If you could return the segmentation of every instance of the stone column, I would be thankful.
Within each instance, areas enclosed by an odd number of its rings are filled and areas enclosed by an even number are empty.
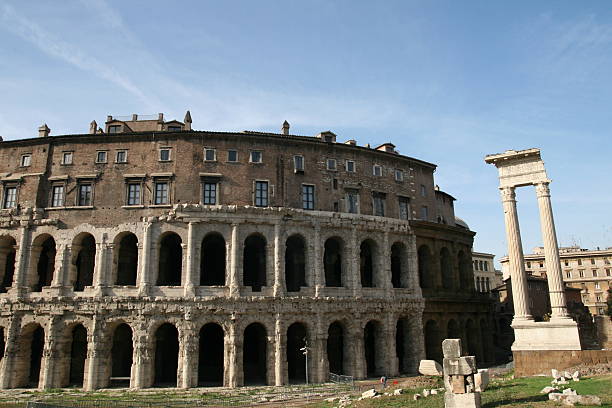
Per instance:
[[[21,329],[21,314],[15,311],[13,315],[10,319],[6,336],[6,343],[4,356],[0,363],[0,389],[8,389],[13,387],[15,367],[17,364],[18,354],[19,348],[17,344]]]
[[[152,223],[148,221],[143,221],[143,234],[142,257],[142,264],[140,269],[139,290],[139,294],[142,296],[148,296],[150,289],[151,283],[150,268],[152,229]]]
[[[311,342],[312,351],[311,358],[313,368],[311,377],[313,382],[320,383],[327,381],[327,374],[329,371],[327,356],[327,339],[328,333],[320,315],[317,317],[316,324],[314,328],[313,338]]]
[[[354,361],[353,367],[353,371],[352,375],[357,379],[361,379],[366,378],[367,374],[366,371],[367,371],[365,359],[364,336],[364,330],[360,323],[356,324],[352,333],[350,334],[353,336],[352,343],[353,347],[352,354]]]
[[[283,282],[284,282],[282,259],[283,257],[282,251],[281,232],[280,224],[278,221],[274,226],[274,284],[273,289],[274,297],[283,297],[285,290]]]
[[[72,249],[70,245],[62,244],[56,245],[56,251],[53,275],[51,287],[57,288],[58,287],[69,286],[71,282],[67,279],[69,276],[72,264],[71,260],[72,254]]]
[[[285,371],[286,373],[285,364],[285,354],[284,349],[287,345],[283,345],[284,341],[282,321],[280,314],[277,314],[275,320],[274,347],[274,363],[275,385],[278,386],[285,384]]]
[[[318,222],[314,226],[313,251],[314,253],[310,263],[312,266],[311,270],[315,273],[314,274],[315,297],[318,298],[322,296],[322,290],[325,285],[325,279],[323,271],[323,257],[321,249],[322,247],[320,226]]]
[[[196,283],[195,258],[196,249],[195,234],[195,222],[191,221],[188,225],[188,230],[186,252],[185,272],[186,274],[184,284],[184,296],[193,298],[196,295],[195,290]]]
[[[380,253],[380,257],[379,264],[381,267],[380,274],[381,272],[380,278],[382,281],[380,287],[385,289],[385,293],[387,298],[391,297],[393,292],[392,289],[393,288],[391,278],[391,252],[389,244],[389,231],[385,230],[383,234],[383,238],[382,247]]]
[[[21,297],[28,288],[27,279],[27,274],[29,266],[29,262],[32,258],[31,249],[29,242],[30,233],[28,224],[23,224],[21,227],[21,232],[18,246],[16,254],[16,262],[15,269],[11,291],[9,293],[15,291],[18,297]]]
[[[103,337],[102,329],[103,323],[102,318],[94,314],[92,328],[88,333],[87,340],[87,353],[86,374],[84,384],[84,391],[92,391],[99,388],[99,376],[101,368],[101,357]]]
[[[388,314],[386,323],[383,331],[385,340],[382,340],[386,347],[385,353],[386,355],[386,362],[385,366],[386,370],[386,376],[397,376],[399,373],[399,362],[397,354],[396,343],[397,317],[394,315]]]
[[[361,287],[360,264],[360,247],[357,236],[357,229],[354,225],[351,230],[350,241],[348,251],[347,251],[350,255],[349,259],[344,259],[344,253],[343,256],[343,263],[345,263],[346,272],[345,274],[346,282],[344,285],[352,290],[354,298],[362,298]]]
[[[527,320],[533,320],[529,310],[527,278],[524,267],[524,258],[516,205],[515,191],[514,187],[504,187],[500,188],[501,192],[504,214],[508,247],[509,266],[511,278],[514,309],[514,321]]]
[[[233,388],[237,387],[242,384],[239,381],[239,374],[242,370],[242,366],[239,362],[239,349],[241,349],[242,343],[241,339],[238,333],[236,321],[233,319],[229,321],[228,330],[225,339],[225,344],[227,351],[227,363],[225,364],[226,376],[225,374],[226,380],[225,386]]]
[[[147,345],[147,339],[146,326],[143,321],[142,323],[138,324],[137,330],[134,330],[134,334],[133,341],[134,341],[132,373],[132,377],[130,383],[130,388],[142,389],[148,386],[147,379],[148,381],[147,374],[150,354]],[[145,319],[141,315],[140,319]]]
[[[230,272],[229,287],[230,297],[236,298],[240,297],[240,277],[238,269],[239,250],[238,235],[238,223],[232,223],[231,238],[231,245],[230,249],[231,253],[230,258]]]
[[[195,324],[193,322],[189,322],[184,327],[182,335],[182,340],[180,345],[181,349],[179,356],[181,356],[182,368],[182,373],[180,387],[185,388],[190,388],[197,387],[198,382],[197,371],[195,368],[198,360],[198,346],[199,338],[197,333]]]
[[[540,217],[541,228],[544,247],[547,276],[552,314],[551,319],[568,319],[564,285],[560,261],[558,245],[554,222],[548,181],[535,184]]]
[[[41,363],[41,371],[38,388],[40,390],[55,388],[57,381],[54,377],[55,370],[55,366],[58,362],[60,351],[58,348],[58,340],[60,337],[58,331],[60,323],[61,317],[60,315],[52,315],[50,318],[48,328],[45,332],[45,342],[43,350],[43,357]]]
[[[94,286],[96,295],[100,296],[104,296],[104,289],[108,284],[108,278],[107,274],[108,264],[108,248],[109,244],[104,241],[101,243],[96,243],[96,253],[95,268],[94,277],[95,275]]]

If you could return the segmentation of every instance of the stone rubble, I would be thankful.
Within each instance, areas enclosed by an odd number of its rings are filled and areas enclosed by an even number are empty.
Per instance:
[[[423,375],[430,376],[443,376],[443,368],[439,363],[434,360],[421,360],[419,366],[419,373]]]

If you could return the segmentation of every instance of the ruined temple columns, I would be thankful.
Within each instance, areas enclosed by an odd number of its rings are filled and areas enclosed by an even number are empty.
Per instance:
[[[549,290],[550,301],[552,313],[551,319],[567,319],[568,317],[564,287],[559,255],[558,245],[555,228],[550,197],[549,183],[545,182],[535,184],[540,217],[542,235],[544,247],[546,268]]]
[[[239,349],[241,349],[242,343],[238,334],[237,325],[235,320],[233,317],[228,324],[228,333],[226,337],[225,346],[227,349],[228,360],[226,365],[227,375],[225,386],[234,388],[241,385],[238,376],[242,368],[239,364]]]
[[[514,320],[534,320],[529,311],[527,278],[524,266],[524,257],[517,212],[515,191],[515,187],[502,187],[501,192],[508,247],[508,251],[514,309]]]
[[[275,318],[274,345],[274,372],[275,380],[274,384],[277,386],[282,386],[285,382],[285,363],[283,341],[283,337],[282,320],[280,314],[277,314]]]

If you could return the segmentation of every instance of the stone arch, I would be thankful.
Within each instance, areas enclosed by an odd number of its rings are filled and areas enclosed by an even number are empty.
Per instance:
[[[386,339],[384,338],[383,327],[379,321],[371,320],[365,326],[363,330],[364,351],[366,367],[366,373],[367,377],[375,377],[386,374],[386,365],[384,360],[385,356],[384,352]]]
[[[72,260],[69,282],[75,292],[82,291],[88,286],[92,286],[95,266],[96,246],[95,238],[90,234],[86,232],[81,232],[74,239],[71,246]]]
[[[343,375],[347,374],[349,354],[347,351],[348,340],[346,336],[347,332],[344,324],[340,321],[335,321],[329,324],[327,342],[327,355],[330,373]]]
[[[41,292],[43,287],[51,285],[55,271],[56,244],[55,239],[49,234],[44,233],[36,237],[32,243],[30,264],[31,268],[28,281],[30,287],[33,292]]]
[[[307,328],[303,323],[297,322],[292,324],[291,324],[287,330],[287,336],[286,357],[289,383],[302,383],[306,382],[306,367],[305,369],[306,360],[302,348],[305,347],[308,340],[308,333]]]
[[[129,386],[132,372],[134,347],[133,342],[133,331],[129,324],[121,321],[114,329],[112,335],[112,342],[110,356],[110,371],[109,382],[111,386]]]
[[[447,247],[442,247],[439,254],[441,273],[442,285],[444,289],[452,289],[455,287],[454,282],[453,269],[453,265],[450,252]]]
[[[214,232],[209,232],[203,239],[201,245],[200,268],[200,285],[205,286],[223,286],[226,282],[226,243],[224,238],[220,233]]]
[[[176,326],[171,323],[163,323],[155,330],[155,347],[154,370],[154,386],[162,386],[177,387],[179,350],[179,334]]]
[[[133,232],[123,232],[116,236],[114,243],[114,263],[116,266],[115,284],[122,286],[133,286],[137,285],[138,267],[138,238]]]
[[[306,247],[304,238],[298,234],[293,234],[286,240],[285,257],[285,279],[286,287],[288,292],[299,292],[301,287],[306,287]]]
[[[16,261],[16,239],[8,235],[4,235],[0,237],[0,293],[5,293],[13,284]]]
[[[198,370],[198,386],[222,386],[224,374],[224,331],[221,325],[212,322],[204,325],[199,332],[199,347]]]
[[[243,258],[243,282],[244,286],[250,286],[254,292],[258,292],[267,285],[266,278],[266,240],[260,233],[254,233],[245,238]]]
[[[179,234],[172,232],[166,232],[160,236],[158,269],[157,286],[181,286],[182,282],[182,240]]]
[[[441,333],[438,324],[435,320],[428,320],[425,325],[424,331],[426,359],[435,360],[440,363],[442,362],[441,337]]]
[[[243,346],[243,371],[244,385],[267,385],[267,334],[266,329],[261,323],[252,323],[244,329]]]
[[[459,339],[462,337],[461,334],[461,330],[458,324],[454,319],[450,319],[448,322],[447,327],[447,334],[446,338]]]
[[[378,282],[378,278],[375,274],[376,265],[378,254],[378,245],[371,239],[366,239],[360,243],[360,275],[362,287],[373,287],[380,286],[380,282]]]
[[[45,341],[45,331],[41,325],[37,323],[30,323],[21,328],[21,333],[17,340],[17,366],[14,373],[14,388],[37,388],[41,377],[42,360]]]
[[[325,283],[327,287],[342,287],[344,283],[343,280],[343,251],[344,247],[343,242],[339,237],[331,237],[326,240],[324,244],[324,263]]]
[[[427,245],[421,245],[418,249],[417,253],[418,259],[418,268],[420,284],[421,288],[425,289],[433,287],[432,266],[431,251]]]
[[[466,256],[465,252],[462,250],[458,252],[457,258],[459,274],[459,284],[462,289],[470,289],[473,278],[473,273],[472,264],[468,256]]]
[[[390,257],[391,273],[391,279],[393,288],[405,288],[409,287],[409,277],[408,268],[409,262],[407,249],[405,244],[399,241],[392,244]]]

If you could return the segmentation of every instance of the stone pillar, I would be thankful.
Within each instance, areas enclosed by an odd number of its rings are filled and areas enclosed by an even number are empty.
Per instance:
[[[71,269],[72,264],[71,260],[72,254],[72,249],[70,245],[62,244],[58,244],[56,247],[56,251],[54,269],[52,282],[50,286],[56,288],[70,285],[69,279],[67,279]]]
[[[568,319],[565,291],[560,261],[558,245],[554,222],[548,182],[543,182],[535,184],[540,217],[541,228],[544,247],[547,276],[552,314],[551,320],[558,319]]]
[[[240,277],[238,267],[239,251],[238,234],[239,236],[238,227],[238,223],[232,223],[231,237],[230,256],[230,272],[229,287],[230,297],[236,298],[240,297]]]
[[[195,257],[196,250],[195,233],[195,222],[189,222],[188,227],[188,233],[187,237],[185,269],[184,292],[184,297],[195,297],[196,276]]]
[[[353,338],[351,342],[353,346],[352,355],[354,359],[353,370],[352,375],[357,379],[363,379],[367,377],[367,370],[365,358],[364,337],[364,329],[359,322],[358,324],[356,324],[352,333]]]
[[[275,320],[274,347],[274,372],[275,380],[274,384],[277,386],[280,386],[286,383],[285,378],[286,368],[285,354],[284,350],[286,346],[284,342],[282,319],[280,315],[281,314],[277,314]]]
[[[322,383],[327,381],[327,375],[329,371],[327,356],[327,337],[328,335],[327,330],[322,320],[320,314],[317,318],[311,343],[311,359],[313,368],[311,377],[313,382],[318,383]]]
[[[273,289],[274,297],[283,297],[285,290],[283,271],[284,271],[283,265],[283,257],[282,248],[283,244],[281,241],[281,229],[280,224],[278,221],[274,226],[274,282]]]
[[[242,381],[239,381],[239,374],[242,370],[242,365],[239,359],[241,347],[242,347],[242,339],[238,332],[236,321],[233,319],[229,321],[228,330],[225,337],[225,345],[227,352],[227,361],[225,365],[226,375],[224,375],[226,382],[224,386],[235,388],[242,384]]]
[[[361,287],[360,264],[360,247],[357,236],[357,229],[354,225],[351,231],[348,252],[351,256],[346,260],[343,253],[343,263],[345,263],[346,274],[345,272],[346,283],[344,285],[352,290],[354,298],[362,298]]]
[[[391,278],[391,252],[389,244],[389,231],[385,230],[383,234],[383,238],[382,247],[380,253],[380,257],[379,264],[381,267],[381,275],[380,277],[382,281],[380,287],[385,289],[385,293],[387,298],[391,297],[393,292],[392,289],[393,288]]]
[[[133,335],[134,347],[133,354],[132,377],[130,383],[130,388],[140,389],[148,387],[148,379],[147,375],[150,355],[148,348],[147,341],[146,324],[142,322],[137,325],[137,330],[134,330]],[[141,315],[140,319],[145,319]]]
[[[60,315],[52,315],[49,320],[48,328],[45,332],[45,342],[43,350],[43,355],[41,363],[41,371],[38,388],[40,390],[55,388],[57,384],[57,380],[54,376],[55,371],[55,366],[58,362],[60,351],[58,348],[58,340],[60,337],[58,331],[60,323],[61,317]]]
[[[100,387],[99,380],[102,362],[101,356],[102,350],[103,335],[102,330],[103,326],[103,322],[102,318],[94,314],[92,328],[88,333],[87,340],[87,358],[85,375],[84,388],[85,391],[92,391]]]
[[[188,322],[184,327],[180,344],[179,362],[182,363],[182,370],[181,381],[179,385],[182,388],[190,388],[197,387],[198,383],[197,368],[198,356],[199,337],[196,331],[196,325],[192,322]]]
[[[16,257],[16,262],[12,288],[10,294],[14,290],[19,298],[28,289],[27,274],[29,266],[29,262],[32,258],[31,247],[29,243],[30,234],[29,225],[25,224],[20,227],[21,232]]]
[[[108,286],[108,277],[107,273],[108,265],[108,260],[109,244],[103,241],[102,243],[96,243],[96,261],[95,259],[94,285],[95,291],[98,296],[104,296],[104,288]]]
[[[15,311],[13,315],[10,319],[6,336],[6,343],[4,356],[0,363],[0,389],[8,389],[13,387],[14,372],[17,361],[19,348],[17,344],[21,329],[21,314]]]
[[[387,340],[383,340],[386,348],[385,352],[386,358],[386,362],[385,366],[386,370],[386,377],[399,375],[399,362],[397,354],[396,344],[397,316],[388,313],[384,330],[384,338]]]
[[[527,320],[533,320],[529,308],[529,298],[526,274],[524,267],[524,258],[516,205],[515,191],[514,187],[505,187],[500,188],[501,192],[504,214],[508,247],[509,266],[511,278],[514,309],[514,321]]]
[[[322,290],[325,285],[325,277],[323,271],[323,261],[321,235],[320,226],[319,222],[314,225],[313,252],[314,252],[313,256],[310,261],[312,265],[311,269],[314,273],[315,298],[318,298],[322,296]]]
[[[139,294],[142,296],[148,296],[150,289],[151,284],[150,267],[151,250],[152,230],[152,223],[148,221],[143,221],[143,234],[142,257],[142,264],[140,269],[139,290]]]

